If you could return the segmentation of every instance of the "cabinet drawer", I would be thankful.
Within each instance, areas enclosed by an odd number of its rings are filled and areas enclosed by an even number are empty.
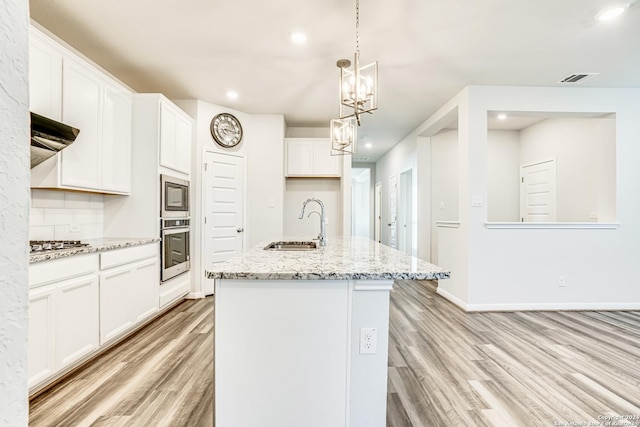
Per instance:
[[[145,245],[127,248],[119,249],[102,253],[100,255],[100,268],[103,270],[134,262],[140,260],[152,257],[159,255],[159,243],[154,243]]]
[[[97,272],[99,264],[97,254],[88,254],[86,255],[78,255],[67,258],[60,259],[42,262],[31,265],[29,269],[29,284],[30,288],[36,287]]]

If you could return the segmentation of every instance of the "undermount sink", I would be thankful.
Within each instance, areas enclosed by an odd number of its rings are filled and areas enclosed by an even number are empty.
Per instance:
[[[264,247],[264,250],[279,251],[311,251],[317,249],[317,243],[310,241],[288,241],[280,241],[276,242],[273,242]]]

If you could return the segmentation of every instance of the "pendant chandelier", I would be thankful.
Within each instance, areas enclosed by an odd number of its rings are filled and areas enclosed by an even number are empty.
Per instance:
[[[356,48],[353,63],[347,59],[340,59],[336,65],[340,68],[339,91],[340,102],[339,109],[340,119],[331,120],[331,155],[342,155],[353,154],[357,152],[357,128],[361,123],[361,114],[370,113],[378,108],[377,101],[377,75],[378,65],[377,61],[364,66],[360,66],[359,59],[360,54],[359,45],[359,0],[356,0]]]

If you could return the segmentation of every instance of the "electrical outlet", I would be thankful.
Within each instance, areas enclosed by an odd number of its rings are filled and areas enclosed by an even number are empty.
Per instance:
[[[561,287],[565,287],[566,285],[566,276],[562,275],[560,275],[558,279],[558,286]]]
[[[376,328],[360,328],[360,354],[377,354],[377,332]]]
[[[439,205],[439,209],[441,210],[445,210],[446,206],[445,202],[443,201],[441,201]]]

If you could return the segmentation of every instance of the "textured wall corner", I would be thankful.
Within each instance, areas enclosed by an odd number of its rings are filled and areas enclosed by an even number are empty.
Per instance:
[[[0,248],[0,427],[27,426],[28,414],[27,358],[28,314],[28,256],[27,252],[29,199],[29,153],[28,140],[29,136],[28,91],[28,2],[24,0],[0,0],[0,98],[0,234],[2,241]]]

